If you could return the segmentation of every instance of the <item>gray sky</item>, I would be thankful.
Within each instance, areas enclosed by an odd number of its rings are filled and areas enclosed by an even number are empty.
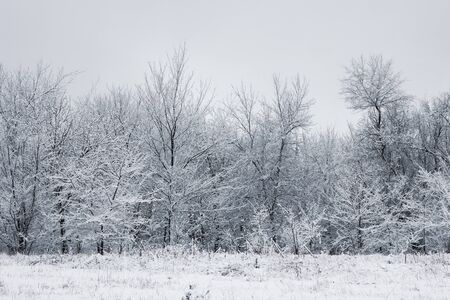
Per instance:
[[[74,83],[72,90],[79,95],[87,92],[96,80],[100,89],[108,85],[133,85],[141,82],[148,62],[161,59],[179,45],[186,43],[191,67],[201,79],[210,80],[215,87],[218,98],[222,99],[229,95],[231,85],[238,85],[241,81],[252,84],[255,89],[270,95],[273,73],[289,78],[298,73],[310,82],[310,96],[316,100],[313,111],[316,128],[333,126],[338,130],[346,130],[347,122],[355,120],[339,93],[340,79],[343,75],[343,68],[352,58],[360,55],[381,54],[392,59],[397,70],[401,71],[406,79],[405,90],[421,99],[437,95],[450,90],[450,0],[413,0],[269,1],[219,1],[205,0],[178,1],[98,0],[94,1],[34,0],[0,0],[0,60],[6,67],[33,66],[41,60],[56,67],[63,66],[66,71],[83,71]]]

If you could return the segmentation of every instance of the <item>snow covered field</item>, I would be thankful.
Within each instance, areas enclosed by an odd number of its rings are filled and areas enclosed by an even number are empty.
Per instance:
[[[0,299],[326,299],[450,299],[450,255],[413,256],[408,255],[406,264],[404,256],[383,256],[379,255],[363,256],[283,256],[278,255],[262,256],[239,254],[211,254],[181,255],[177,253],[164,254],[155,252],[142,257],[108,255],[102,256],[93,255],[65,256],[14,256],[0,255]]]

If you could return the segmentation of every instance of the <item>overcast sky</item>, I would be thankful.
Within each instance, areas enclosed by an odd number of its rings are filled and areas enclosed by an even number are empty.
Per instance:
[[[41,60],[56,67],[63,66],[66,71],[83,71],[74,83],[72,90],[78,95],[86,93],[97,80],[99,89],[109,85],[133,85],[142,81],[148,62],[162,59],[177,46],[186,43],[191,68],[202,79],[210,80],[215,87],[218,101],[228,97],[231,85],[238,85],[241,81],[252,84],[254,88],[270,97],[272,76],[275,72],[283,77],[291,77],[298,73],[310,82],[310,96],[316,100],[313,111],[316,128],[332,126],[341,131],[346,129],[347,122],[356,120],[339,94],[343,68],[353,58],[361,55],[380,54],[394,60],[394,66],[406,77],[405,90],[421,99],[434,96],[450,90],[450,0],[413,0],[269,1],[222,1],[202,0],[179,1],[95,0],[88,1],[40,0],[0,0],[0,62],[9,68],[34,65]]]

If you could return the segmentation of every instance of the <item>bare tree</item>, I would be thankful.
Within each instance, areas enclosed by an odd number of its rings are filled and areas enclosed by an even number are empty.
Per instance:
[[[342,82],[342,88],[341,92],[352,109],[367,112],[369,121],[366,136],[371,140],[381,159],[390,164],[387,154],[387,139],[385,135],[385,129],[388,118],[388,110],[393,109],[397,106],[403,105],[411,99],[403,92],[401,88],[403,81],[399,73],[394,72],[391,61],[385,61],[382,56],[372,56],[367,59],[363,57],[352,61],[351,66],[346,69],[346,74]],[[395,172],[395,168],[391,169]]]
[[[54,75],[49,68],[39,64],[35,71],[21,70],[15,73],[9,73],[0,68],[0,103],[1,141],[0,146],[1,180],[1,220],[2,232],[0,239],[6,244],[10,251],[22,253],[29,252],[39,231],[35,223],[36,219],[42,215],[41,207],[46,190],[45,175],[51,160],[52,144],[48,142],[50,136],[45,125],[52,116],[47,113],[49,107],[53,107],[55,102],[64,101],[65,95],[65,86],[69,77],[61,72]]]
[[[241,185],[247,185],[247,194],[242,196],[251,200],[248,204],[255,210],[255,219],[252,220],[257,223],[259,240],[263,242],[265,234],[270,239],[262,244],[276,243],[284,213],[281,208],[282,202],[286,200],[287,190],[289,186],[289,167],[286,159],[292,155],[298,129],[307,129],[310,124],[309,108],[312,102],[307,98],[307,83],[300,81],[298,76],[289,84],[274,75],[274,96],[271,101],[265,102],[260,99],[253,90],[242,85],[239,89],[234,89],[237,105],[229,104],[227,109],[235,123],[243,134],[236,139],[234,143],[246,159],[237,163],[245,163],[254,168],[249,173],[242,173]],[[265,228],[261,222],[267,216],[269,228]]]
[[[184,48],[179,48],[166,64],[150,64],[150,72],[146,77],[145,82],[139,89],[139,96],[146,108],[148,116],[147,131],[145,139],[149,153],[148,157],[149,161],[148,168],[151,187],[148,191],[149,195],[155,202],[164,215],[162,228],[164,245],[176,243],[178,229],[177,218],[181,208],[187,201],[198,196],[209,184],[209,180],[204,179],[203,183],[199,182],[200,170],[200,163],[215,144],[203,140],[200,127],[204,122],[207,109],[211,100],[208,85],[201,83],[197,86],[192,75],[186,69],[186,53]]]

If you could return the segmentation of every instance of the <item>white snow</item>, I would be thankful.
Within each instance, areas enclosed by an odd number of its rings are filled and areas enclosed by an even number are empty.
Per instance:
[[[141,257],[109,255],[47,256],[14,256],[0,255],[0,299],[180,299],[409,299],[450,299],[450,255],[407,256],[406,264],[404,256],[383,256],[379,255],[361,256],[333,256],[323,255],[313,256],[233,254],[197,254],[165,253],[158,251]]]

